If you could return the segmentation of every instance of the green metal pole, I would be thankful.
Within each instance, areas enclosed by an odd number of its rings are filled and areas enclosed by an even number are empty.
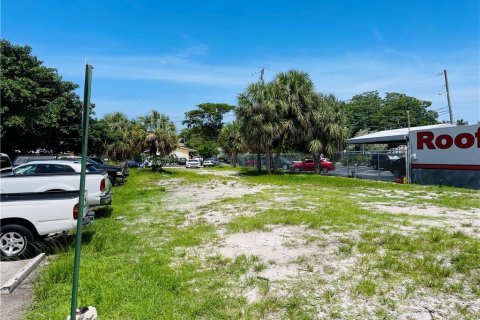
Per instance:
[[[80,263],[80,256],[82,236],[82,227],[84,207],[85,197],[85,187],[86,165],[87,155],[88,133],[88,129],[90,110],[90,96],[91,90],[92,66],[87,64],[85,74],[85,82],[84,95],[82,119],[82,148],[81,171],[80,180],[79,203],[79,214],[77,218],[76,241],[73,280],[70,319],[72,320],[76,319],[77,298]]]

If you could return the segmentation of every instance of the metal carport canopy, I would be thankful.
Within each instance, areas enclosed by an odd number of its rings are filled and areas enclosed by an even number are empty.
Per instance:
[[[377,132],[349,139],[347,141],[348,144],[377,144],[400,143],[406,143],[409,132],[408,128],[399,128],[401,129],[396,129]],[[415,127],[411,127],[410,131],[414,131],[434,129],[439,128],[456,126],[451,124],[438,124],[432,125]]]

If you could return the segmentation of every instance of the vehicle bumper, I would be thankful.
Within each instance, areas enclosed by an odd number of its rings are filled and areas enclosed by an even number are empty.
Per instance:
[[[112,193],[108,192],[110,193],[105,194],[105,195],[100,197],[100,205],[107,205],[111,204],[112,200]]]
[[[95,214],[94,211],[89,211],[87,215],[83,218],[83,223],[81,224],[85,225],[88,225],[92,223],[94,219]]]
[[[125,176],[115,176],[115,180],[116,184],[122,184],[126,182],[127,180]]]

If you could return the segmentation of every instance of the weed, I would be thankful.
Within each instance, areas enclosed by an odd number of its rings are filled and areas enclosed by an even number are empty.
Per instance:
[[[354,292],[365,296],[372,296],[374,295],[376,291],[376,287],[375,283],[371,280],[367,280],[369,279],[365,280],[361,280],[356,287],[355,286]]]

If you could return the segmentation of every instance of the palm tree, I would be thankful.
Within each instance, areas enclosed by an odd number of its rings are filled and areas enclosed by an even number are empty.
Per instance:
[[[155,110],[153,110],[145,116],[140,117],[137,121],[143,128],[146,133],[143,145],[149,152],[152,157],[164,157],[168,155],[173,151],[174,151],[178,143],[178,137],[176,133],[176,129],[174,123],[169,118],[169,117]],[[151,166],[155,172],[157,166]]]
[[[154,132],[159,129],[170,131],[176,131],[175,125],[169,118],[169,117],[161,113],[156,110],[151,110],[148,114],[144,116],[140,116],[136,121],[143,127],[146,132]]]
[[[319,161],[322,154],[330,156],[336,151],[341,150],[345,146],[348,135],[348,129],[346,126],[346,119],[342,111],[341,102],[337,100],[335,96],[331,95],[327,95],[317,94],[315,98],[315,104],[309,115],[309,124],[310,128],[307,139],[309,152],[313,155],[314,161],[315,172],[319,174],[320,168]]]
[[[236,113],[240,130],[246,144],[252,150],[265,153],[266,157],[266,168],[268,173],[271,173],[270,158],[271,160],[271,150],[273,141],[278,138],[280,131],[279,119],[275,109],[275,104],[272,98],[274,94],[274,89],[272,83],[266,84],[260,82],[251,84],[248,86],[244,93],[240,94],[238,98],[238,106]]]
[[[294,144],[305,140],[309,130],[309,117],[310,111],[313,107],[315,99],[315,92],[313,83],[307,73],[295,70],[291,70],[287,72],[278,74],[273,81],[275,89],[274,93],[277,112],[279,114],[281,126],[281,131],[276,142],[277,148],[275,158],[275,171],[279,166],[280,154],[282,150],[286,137]]]
[[[99,121],[97,125],[102,127],[105,133],[103,143],[104,153],[110,158],[117,160],[122,160],[137,155],[143,139],[140,128],[133,122],[129,120],[125,114],[118,112],[104,115],[104,118]]]
[[[239,126],[237,122],[235,122],[228,124],[224,125],[219,134],[218,142],[225,152],[231,156],[231,162],[234,168],[236,166],[236,159],[238,152],[244,149],[244,142],[241,135]]]

